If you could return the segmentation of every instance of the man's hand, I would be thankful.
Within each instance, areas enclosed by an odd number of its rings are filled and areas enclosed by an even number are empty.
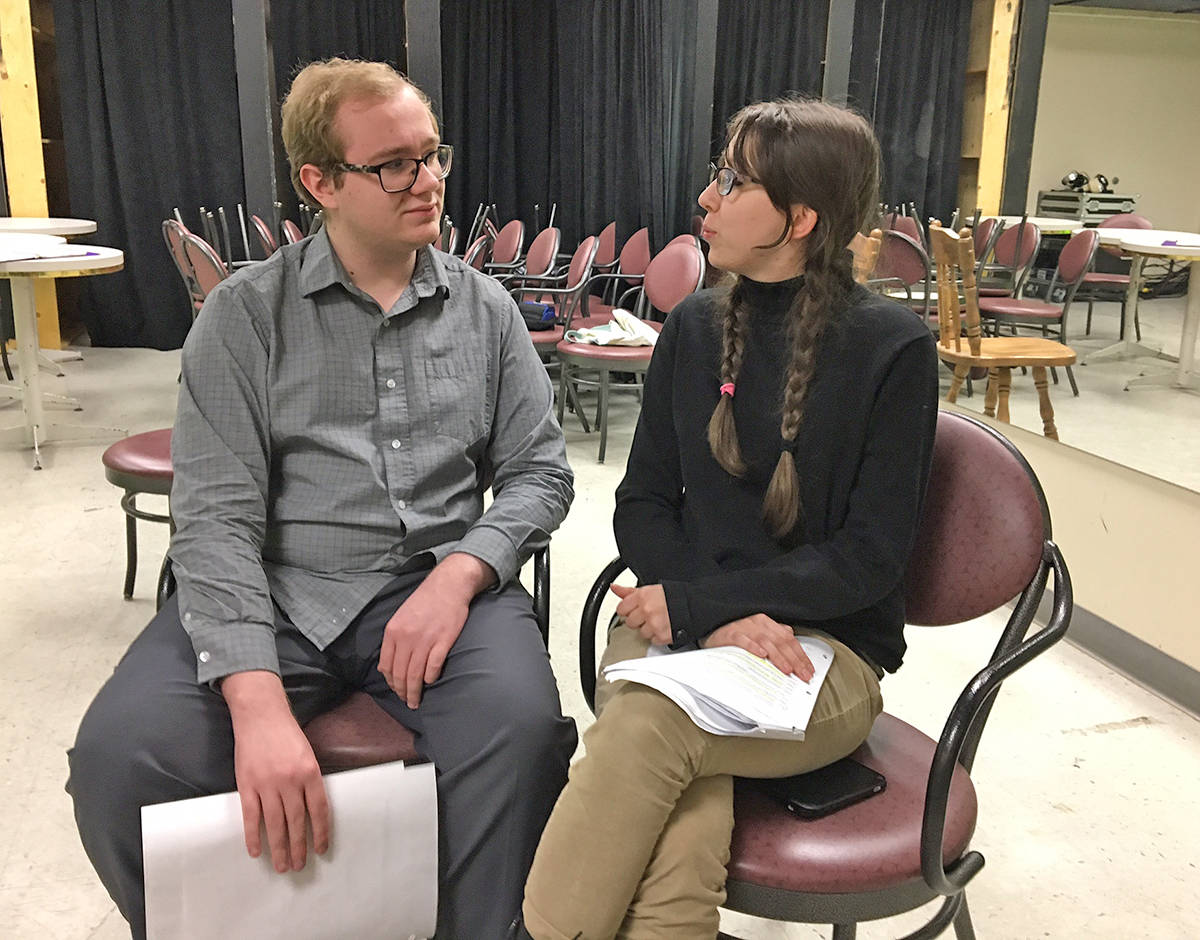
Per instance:
[[[384,631],[378,668],[393,691],[413,709],[418,707],[424,686],[435,681],[440,675],[449,651],[458,637],[467,618],[471,599],[496,581],[496,575],[490,566],[474,556],[464,553],[452,553],[432,570],[390,619]]]
[[[779,623],[766,615],[760,613],[723,624],[700,642],[703,647],[737,646],[769,661],[785,674],[794,674],[807,683],[812,677],[814,669],[810,660],[789,626]]]
[[[616,610],[617,614],[623,618],[626,626],[637,631],[653,644],[662,646],[671,643],[673,637],[671,624],[663,587],[658,584],[634,588],[613,584],[611,588],[612,592],[622,599]]]
[[[319,767],[306,737],[291,712],[279,677],[267,671],[249,671],[226,676],[220,689],[229,706],[233,725],[235,774],[242,810],[245,843],[250,856],[257,858],[261,853],[260,821],[265,823],[273,867],[279,872],[302,870],[307,857],[307,821],[311,819],[315,852],[323,855],[329,844],[330,812]]]

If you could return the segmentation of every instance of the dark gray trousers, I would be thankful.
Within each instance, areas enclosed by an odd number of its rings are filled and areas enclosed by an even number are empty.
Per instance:
[[[564,781],[577,738],[573,721],[562,716],[558,693],[527,593],[517,584],[477,597],[440,678],[426,689],[419,708],[411,711],[389,688],[376,668],[385,623],[425,576],[420,572],[401,576],[384,588],[341,636],[321,652],[276,609],[276,639],[284,688],[301,725],[335,705],[350,691],[361,688],[415,735],[418,750],[436,766],[439,807],[439,876],[438,937],[451,940],[501,939],[520,909],[524,883],[542,829]],[[173,596],[133,643],[86,713],[69,756],[69,789],[84,849],[137,939],[145,936],[140,806],[235,790],[232,723],[222,696],[196,682],[195,657]]]

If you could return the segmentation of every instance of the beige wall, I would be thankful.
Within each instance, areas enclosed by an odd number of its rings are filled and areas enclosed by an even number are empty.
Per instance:
[[[1200,232],[1200,173],[1196,157],[1200,152],[1200,108],[1196,107],[1195,90],[1200,87],[1200,16],[1138,13],[1123,11],[1083,11],[1052,8],[1049,19],[1032,156],[1028,208],[1034,212],[1038,190],[1059,187],[1062,176],[1070,170],[1121,177],[1115,191],[1141,194],[1136,208],[1161,228]]]
[[[1023,452],[1040,479],[1050,506],[1055,541],[1059,544],[1071,574],[1076,603],[1190,667],[1200,668],[1200,494],[1174,485],[1013,426],[1001,424],[963,410],[997,428]]]

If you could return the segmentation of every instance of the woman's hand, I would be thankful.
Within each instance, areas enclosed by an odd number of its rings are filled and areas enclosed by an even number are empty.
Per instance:
[[[613,584],[611,588],[612,592],[622,599],[615,610],[623,619],[626,626],[637,631],[654,645],[668,645],[674,639],[663,587],[657,584],[634,588]]]
[[[760,613],[730,622],[716,629],[701,641],[702,647],[733,646],[739,647],[769,661],[785,674],[793,674],[807,682],[814,675],[814,668],[803,648],[796,638],[791,627],[776,621],[764,614]]]

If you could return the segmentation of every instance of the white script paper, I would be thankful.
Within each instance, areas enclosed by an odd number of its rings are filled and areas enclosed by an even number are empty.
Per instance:
[[[262,856],[250,859],[245,848],[239,798],[236,792],[142,807],[142,819],[148,940],[245,940],[275,937],[320,940],[428,937],[435,931],[437,892],[437,808],[433,764],[406,767],[398,762],[327,775],[324,780],[331,811],[330,848],[320,857],[310,847],[304,870],[280,874],[273,869],[264,831]]]
[[[609,681],[631,680],[654,688],[677,703],[699,727],[714,734],[756,736],[802,740],[819,691],[833,662],[833,648],[821,638],[805,636],[797,638],[814,667],[814,677],[808,682],[782,672],[766,660],[737,647],[727,646],[664,654],[652,646],[645,658],[621,661],[605,668],[604,675]]]

